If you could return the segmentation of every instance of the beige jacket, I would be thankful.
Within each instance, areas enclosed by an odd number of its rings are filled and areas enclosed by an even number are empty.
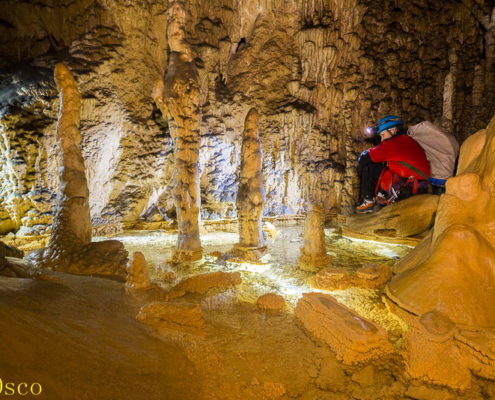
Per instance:
[[[431,177],[439,179],[447,179],[453,176],[456,160],[459,153],[459,144],[453,135],[445,132],[429,121],[424,121],[416,125],[409,127],[408,134],[418,142],[423,148],[430,163],[431,171]]]

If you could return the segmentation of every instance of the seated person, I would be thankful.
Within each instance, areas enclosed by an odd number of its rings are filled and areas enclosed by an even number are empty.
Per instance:
[[[360,179],[360,203],[356,208],[357,213],[372,212],[377,204],[381,206],[393,203],[396,199],[403,199],[419,193],[426,193],[428,189],[428,181],[430,174],[430,166],[423,149],[415,140],[408,136],[401,117],[390,115],[379,120],[374,130],[375,135],[379,135],[381,140],[380,144],[363,152],[359,157],[358,172]]]

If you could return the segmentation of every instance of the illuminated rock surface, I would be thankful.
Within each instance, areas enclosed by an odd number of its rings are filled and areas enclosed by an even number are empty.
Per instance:
[[[347,218],[345,226],[352,230],[360,233],[369,234],[380,236],[403,237],[418,235],[428,231],[433,225],[435,219],[439,198],[439,196],[426,195],[417,195],[385,207],[378,211],[370,214],[353,215]]]
[[[392,276],[392,270],[390,266],[382,264],[367,264],[353,272],[351,272],[338,268],[325,268],[311,278],[311,285],[317,288],[329,290],[333,290],[346,289],[352,287],[357,287],[371,289],[376,289],[383,288]]]
[[[62,158],[62,164],[60,171],[61,192],[58,200],[49,242],[47,248],[37,250],[27,256],[27,263],[37,268],[41,267],[76,274],[103,275],[122,278],[126,275],[125,266],[128,253],[120,242],[113,240],[91,243],[91,223],[88,200],[89,193],[86,179],[84,161],[81,154],[80,145],[81,138],[79,130],[80,116],[80,97],[75,80],[67,67],[63,64],[58,64],[55,68],[55,81],[60,94],[60,109],[57,127],[57,141],[60,147]]]
[[[391,299],[410,312],[419,315],[435,310],[442,313],[455,323],[480,328],[495,328],[495,315],[492,311],[495,307],[495,273],[493,269],[493,261],[495,257],[495,236],[492,231],[495,221],[495,162],[494,164],[495,118],[487,128],[462,145],[458,171],[456,177],[449,179],[447,183],[447,192],[440,199],[432,235],[424,239],[424,243],[416,248],[410,256],[398,263],[397,267],[398,273],[390,283],[387,292]]]
[[[304,246],[301,250],[301,255],[298,261],[298,263],[301,269],[309,271],[317,271],[330,263],[331,259],[326,252],[325,245],[325,237],[323,225],[323,217],[321,207],[313,204],[306,218],[304,236]]]
[[[253,106],[259,111],[264,159],[264,180],[267,197],[265,212],[270,215],[304,212],[309,198],[319,195],[323,205],[350,211],[355,201],[357,154],[367,146],[361,141],[363,128],[380,116],[390,112],[402,115],[412,124],[428,118],[431,122],[444,114],[454,116],[454,132],[460,140],[486,125],[493,112],[492,95],[484,82],[491,77],[481,46],[485,36],[474,13],[460,1],[433,2],[424,0],[404,1],[386,11],[381,1],[305,0],[271,0],[236,2],[229,0],[193,0],[184,2],[186,17],[184,32],[197,70],[201,104],[200,180],[204,218],[234,217],[242,132],[245,116]],[[176,52],[167,53],[167,1],[129,2],[90,0],[58,1],[4,0],[0,30],[0,66],[5,67],[0,80],[0,128],[1,186],[0,232],[15,231],[22,225],[30,233],[44,233],[51,224],[58,186],[56,148],[53,132],[57,110],[57,95],[51,75],[54,64],[63,60],[76,75],[82,95],[82,153],[86,162],[92,223],[114,229],[141,219],[152,221],[174,218],[174,141],[167,121],[154,104],[151,94],[156,80],[162,78]],[[455,82],[449,106],[442,110],[445,88]],[[489,16],[487,1],[479,14]]]
[[[239,243],[233,248],[232,253],[242,259],[250,261],[255,261],[261,258],[265,253],[267,249],[264,243],[261,218],[265,199],[265,194],[262,175],[262,154],[259,135],[258,133],[259,115],[255,109],[251,109],[248,113],[245,121],[241,152],[241,161],[239,179],[239,186],[236,201],[236,206],[239,223]]]
[[[258,308],[265,311],[283,311],[287,307],[285,299],[281,296],[277,294],[272,293],[268,293],[259,297],[256,303]]]
[[[347,364],[359,363],[369,361],[375,358],[383,357],[392,353],[393,349],[387,338],[386,331],[376,326],[372,322],[361,317],[348,308],[338,303],[334,297],[328,295],[316,293],[306,293],[298,302],[295,313],[306,329],[317,339],[330,346],[340,360]]]
[[[140,252],[134,252],[132,257],[129,261],[127,267],[127,274],[125,287],[127,293],[136,290],[141,290],[150,288],[151,284],[147,268],[147,264],[144,255]]]
[[[192,52],[185,36],[186,13],[184,1],[170,1],[168,11],[167,35],[170,52],[169,65],[163,81],[159,81],[154,90],[154,100],[164,116],[169,117],[170,133],[175,143],[174,156],[175,160],[174,189],[174,197],[178,228],[178,238],[176,247],[172,257],[172,261],[196,261],[202,259],[202,249],[199,233],[200,193],[199,170],[200,126],[201,113],[200,106],[200,90],[197,70],[192,58]]]

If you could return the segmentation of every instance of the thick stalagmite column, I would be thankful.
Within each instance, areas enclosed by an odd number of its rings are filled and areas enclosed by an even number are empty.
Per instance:
[[[89,192],[85,172],[84,161],[80,149],[81,136],[79,131],[80,115],[80,97],[75,80],[67,67],[60,63],[55,66],[55,80],[60,96],[60,105],[57,129],[57,138],[62,158],[62,164],[59,170],[61,191],[56,210],[49,244],[49,248],[57,252],[69,251],[91,241],[91,222],[88,202]]]
[[[301,250],[301,255],[299,259],[299,265],[301,269],[309,271],[316,271],[329,264],[331,258],[327,255],[325,247],[325,238],[323,224],[323,215],[321,207],[314,204],[313,203],[311,209],[306,218],[305,224],[304,241],[304,246]]]
[[[200,92],[196,67],[192,60],[191,49],[184,37],[184,28],[186,20],[184,1],[171,1],[168,11],[168,27],[167,31],[169,46],[171,50],[168,69],[163,82],[159,82],[155,89],[153,97],[164,115],[168,116],[170,123],[170,132],[175,141],[175,163],[176,167],[175,184],[175,201],[178,223],[178,240],[173,255],[173,261],[196,261],[202,259],[202,250],[199,232],[200,193],[199,172],[200,126],[201,115],[200,110]]]
[[[265,201],[265,195],[262,176],[262,154],[258,132],[258,126],[259,114],[253,107],[246,116],[243,138],[241,156],[240,179],[236,205],[239,221],[239,243],[234,248],[234,253],[244,258],[251,260],[256,260],[262,256],[266,250],[264,243],[261,221],[263,205]]]

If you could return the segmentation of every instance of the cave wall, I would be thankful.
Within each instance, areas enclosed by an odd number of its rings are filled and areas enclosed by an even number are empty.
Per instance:
[[[188,20],[186,36],[192,47],[202,90],[201,172],[202,218],[234,217],[241,140],[245,115],[253,106],[260,112],[260,135],[264,152],[263,169],[267,199],[265,215],[277,215],[304,212],[308,200],[321,200],[327,211],[349,212],[356,198],[356,155],[367,146],[362,135],[364,127],[385,113],[399,113],[411,125],[421,120],[450,116],[455,135],[461,140],[486,124],[493,111],[493,99],[482,97],[485,63],[484,33],[466,1],[396,0],[194,0],[185,2]],[[84,0],[3,0],[5,12],[0,19],[0,198],[0,234],[21,228],[22,232],[43,233],[49,226],[58,185],[58,151],[54,137],[58,101],[51,72],[56,61],[64,61],[75,74],[82,97],[81,124],[83,155],[86,161],[92,219],[95,224],[118,224],[124,222],[173,218],[173,143],[166,123],[150,97],[154,82],[163,75],[168,63],[166,33],[166,1]],[[480,12],[489,13],[494,2],[482,0],[472,3]]]

